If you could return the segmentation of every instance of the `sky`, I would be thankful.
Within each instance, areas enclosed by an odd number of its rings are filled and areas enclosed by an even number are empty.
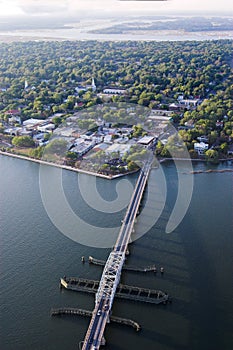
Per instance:
[[[165,1],[152,0],[148,1],[142,0],[129,1],[121,0],[0,0],[0,16],[6,16],[5,17],[21,15],[27,15],[31,16],[36,15],[55,15],[59,16],[62,15],[73,16],[76,14],[84,13],[87,15],[93,13],[114,15],[114,13],[134,14],[157,14],[175,11],[188,12],[191,14],[194,12],[205,12],[209,11],[217,13],[227,12],[228,14],[233,16],[233,0],[171,0]]]

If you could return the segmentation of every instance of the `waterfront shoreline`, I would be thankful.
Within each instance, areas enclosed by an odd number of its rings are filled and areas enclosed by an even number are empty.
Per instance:
[[[196,159],[188,158],[161,158],[163,159],[159,159],[159,163],[162,163],[166,161],[187,161],[198,162],[202,162],[206,163],[210,161],[206,159],[198,159],[194,158]],[[233,161],[233,158],[229,158],[225,159],[221,158],[222,159],[218,159],[218,162]]]
[[[44,165],[56,167],[62,169],[79,173],[98,177],[110,180],[116,179],[124,176],[133,174],[137,172],[139,170],[136,170],[122,174],[110,175],[106,175],[85,170],[65,165],[58,164],[42,160],[29,157],[0,150],[0,155],[2,155],[15,158],[33,162],[36,163]],[[161,164],[167,161],[184,161],[199,162],[203,162],[207,163],[209,161],[205,159],[173,158],[164,158],[162,159],[158,159],[159,164]],[[230,159],[219,159],[219,163],[220,162],[230,161],[233,162],[233,158],[228,158]]]
[[[85,170],[65,165],[58,164],[46,161],[25,156],[12,153],[3,151],[0,150],[0,155],[2,155],[15,158],[33,162],[36,163],[44,165],[51,166],[75,172],[84,174],[98,177],[103,178],[109,180],[117,179],[117,178],[132,174],[137,172],[139,170],[136,170],[122,174],[110,175],[106,175]]]

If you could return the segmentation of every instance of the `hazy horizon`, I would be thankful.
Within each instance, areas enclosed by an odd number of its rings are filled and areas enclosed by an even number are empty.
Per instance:
[[[233,6],[231,0],[223,0],[220,2],[216,0],[188,0],[190,1],[179,0],[157,1],[159,0],[150,1],[136,0],[138,1],[114,0],[39,0],[0,0],[0,17],[4,19],[12,19],[41,17],[74,18],[90,18],[97,17],[108,18],[119,16],[138,16],[175,15],[184,15],[191,16],[202,15],[209,16],[207,15],[217,16],[221,15],[229,16],[233,16]]]

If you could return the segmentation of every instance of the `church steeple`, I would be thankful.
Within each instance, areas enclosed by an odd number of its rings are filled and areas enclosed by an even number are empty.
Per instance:
[[[92,76],[92,81],[91,88],[92,86],[92,91],[96,91],[96,87],[95,82],[93,77]]]
[[[25,80],[24,89],[26,90],[28,87],[29,86],[27,80]]]

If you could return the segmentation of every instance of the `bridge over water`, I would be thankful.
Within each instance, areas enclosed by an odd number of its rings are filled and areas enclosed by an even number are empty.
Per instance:
[[[133,229],[134,223],[148,178],[153,160],[153,155],[150,155],[141,170],[133,193],[129,204],[115,245],[106,262],[95,298],[95,307],[92,313],[92,317],[82,346],[82,350],[95,350],[99,349],[101,345],[104,345],[104,331],[107,323],[110,322],[110,314],[117,288],[119,283],[122,270],[125,260],[126,253]]]

